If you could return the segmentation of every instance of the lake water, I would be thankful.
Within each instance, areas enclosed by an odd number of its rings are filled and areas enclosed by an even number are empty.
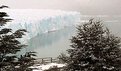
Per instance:
[[[25,50],[29,51],[33,50],[31,51],[36,51],[37,52],[37,56],[40,57],[56,57],[61,53],[66,51],[69,47],[70,43],[69,44],[70,40],[68,39],[70,39],[73,34],[74,36],[75,27],[73,26],[69,26],[71,27],[67,27],[63,29],[56,31],[52,32],[39,35],[38,35],[35,37],[31,39],[30,40],[28,44],[28,48]]]
[[[37,57],[41,58],[46,57],[56,57],[61,53],[66,53],[66,50],[70,48],[71,43],[70,42],[71,37],[75,35],[76,31],[76,27],[75,29],[76,26],[69,26],[71,27],[67,27],[63,29],[56,31],[43,34],[39,35],[37,35],[37,36],[30,39],[28,43],[28,47],[23,50],[23,52],[30,51],[36,51],[37,53]],[[114,16],[102,15],[82,15],[81,18],[80,25],[85,22],[91,18],[93,18],[97,19],[102,20],[102,21],[106,27],[107,26],[110,29],[113,34],[115,34],[115,35],[120,37],[121,33],[121,16],[113,15]]]

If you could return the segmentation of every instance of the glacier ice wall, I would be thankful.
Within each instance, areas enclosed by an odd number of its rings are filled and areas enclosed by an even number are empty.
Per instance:
[[[38,9],[4,9],[0,11],[2,11],[7,12],[10,17],[10,18],[14,19],[14,20],[6,25],[4,26],[7,27],[12,28],[14,31],[18,29],[26,29],[28,32],[24,39],[27,38],[25,39],[29,39],[38,35],[39,34],[47,33],[57,30],[63,29],[63,28],[77,24],[80,20],[80,14],[79,12],[65,11],[58,10],[54,10],[44,9],[46,10]]]

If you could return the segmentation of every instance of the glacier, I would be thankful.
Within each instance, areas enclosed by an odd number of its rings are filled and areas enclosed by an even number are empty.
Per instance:
[[[9,15],[12,20],[13,18],[12,22],[10,22],[3,27],[12,28],[14,32],[15,30],[20,29],[26,29],[28,31],[26,35],[25,35],[23,39],[24,39],[24,41],[28,40],[40,34],[48,33],[58,30],[65,28],[69,26],[72,26],[77,24],[80,20],[80,13],[75,11],[65,11],[59,10],[43,9],[4,9],[0,10],[2,12],[7,12],[8,16]]]

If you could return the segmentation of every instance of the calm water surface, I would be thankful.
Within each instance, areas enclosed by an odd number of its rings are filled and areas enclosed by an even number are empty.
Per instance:
[[[61,53],[65,53],[66,51],[70,46],[70,40],[73,35],[74,35],[75,31],[75,26],[69,26],[71,27],[67,27],[63,29],[52,32],[47,33],[38,35],[37,36],[32,38],[32,39],[29,40],[28,45],[28,47],[24,50],[27,51],[36,51],[37,52],[37,56],[40,57],[56,57]]]

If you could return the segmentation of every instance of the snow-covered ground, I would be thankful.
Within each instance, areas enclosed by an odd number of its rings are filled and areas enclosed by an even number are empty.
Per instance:
[[[37,65],[30,67],[35,69],[32,71],[43,71],[48,69],[54,66],[55,66],[59,67],[57,68],[65,66],[65,64],[60,64],[54,63],[50,63],[46,65],[42,64],[44,65]]]
[[[74,25],[78,23],[79,23],[80,19],[80,14],[79,12],[71,11],[54,10],[44,9],[44,10],[42,9],[4,9],[0,10],[1,11],[7,12],[11,19],[12,17],[13,21],[9,23],[4,27],[7,27],[12,28],[14,31],[18,29],[26,29],[28,32],[24,39],[26,42],[26,40],[36,36],[39,34],[41,34],[51,32],[53,31],[62,29],[66,27]]]

